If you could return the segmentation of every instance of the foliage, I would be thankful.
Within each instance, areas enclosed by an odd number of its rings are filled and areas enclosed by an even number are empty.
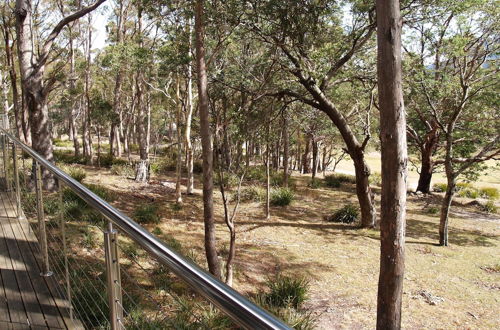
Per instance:
[[[435,206],[431,206],[426,208],[426,213],[433,215],[438,214],[440,209],[440,208]]]
[[[112,174],[124,177],[133,177],[135,174],[135,170],[133,167],[133,166],[126,164],[123,165],[119,164],[113,164],[110,169],[110,170]]]
[[[307,292],[309,288],[309,283],[305,278],[291,277],[280,274],[277,274],[275,278],[268,279],[267,284],[269,292],[264,295],[264,301],[266,305],[277,307],[288,307],[299,308],[307,299]]]
[[[437,183],[433,185],[433,191],[436,192],[445,192],[447,188],[447,184],[445,183]]]
[[[493,187],[486,187],[484,188],[480,188],[479,191],[479,195],[483,198],[494,200],[498,199],[500,197],[500,193],[498,189]]]
[[[481,208],[484,212],[488,213],[492,213],[494,214],[498,212],[498,208],[493,201],[489,201],[482,205],[481,204]]]
[[[274,188],[271,190],[270,197],[270,204],[274,206],[287,206],[291,204],[294,198],[294,192],[287,188]]]
[[[373,172],[369,177],[369,181],[371,185],[381,186],[382,182],[382,178],[380,173],[376,172]]]
[[[317,189],[321,187],[321,181],[317,179],[315,179],[311,180],[308,184],[308,187],[312,189]]]
[[[243,202],[260,202],[264,200],[266,191],[261,187],[257,185],[251,185],[241,189],[240,194],[240,200]]]
[[[309,289],[309,283],[305,278],[291,277],[277,274],[276,277],[267,281],[268,292],[259,292],[255,299],[256,303],[275,315],[291,326],[295,329],[313,329],[317,319],[310,313],[301,311],[300,307],[308,298],[307,294]]]
[[[354,176],[343,174],[331,174],[333,175],[329,175],[325,176],[325,183],[327,187],[334,188],[338,188],[344,183],[355,184],[356,180]]]
[[[82,168],[72,166],[68,168],[68,173],[72,178],[81,183],[82,183],[83,179],[85,179],[87,175],[86,171]]]
[[[140,204],[134,212],[133,217],[138,223],[143,224],[158,224],[161,220],[159,213],[159,206],[154,203],[147,203],[145,204]]]
[[[331,216],[327,217],[327,221],[343,223],[352,223],[356,221],[358,217],[359,213],[359,212],[358,208],[351,204],[348,204],[343,207],[337,211]]]

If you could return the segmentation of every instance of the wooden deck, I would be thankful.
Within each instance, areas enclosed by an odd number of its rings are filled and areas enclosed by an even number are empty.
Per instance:
[[[67,300],[63,299],[59,292],[60,288],[56,283],[54,277],[42,277],[40,267],[39,248],[37,240],[29,225],[28,220],[18,220],[16,209],[7,193],[0,191],[0,329],[72,329],[83,328],[78,320],[71,320],[69,316],[69,305]]]

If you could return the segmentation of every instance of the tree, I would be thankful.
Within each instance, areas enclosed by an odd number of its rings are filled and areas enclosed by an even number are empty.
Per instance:
[[[31,128],[32,145],[33,149],[49,161],[53,162],[53,149],[48,120],[48,115],[47,98],[56,81],[53,77],[47,81],[45,79],[45,69],[52,52],[55,40],[65,26],[76,20],[99,7],[99,6],[107,0],[98,0],[89,6],[83,8],[61,19],[54,27],[44,42],[40,46],[38,53],[34,48],[34,37],[32,28],[33,24],[32,20],[33,8],[31,0],[16,0],[16,7],[15,12],[19,62],[23,92],[26,102],[29,114],[29,120]],[[50,190],[55,189],[56,182],[53,176],[48,170],[44,169],[42,173],[43,183],[44,188]]]
[[[197,0],[195,6],[195,40],[197,73],[197,79],[199,99],[200,132],[202,147],[203,175],[203,197],[204,213],[205,235],[205,251],[210,272],[215,276],[221,278],[221,270],[216,249],[215,225],[213,199],[213,159],[212,136],[210,125],[209,103],[207,90],[208,86],[206,64],[205,60],[204,15],[204,0]]]
[[[340,110],[335,101],[336,92],[342,84],[356,80],[367,80],[368,71],[357,63],[353,74],[348,74],[348,64],[368,45],[375,28],[373,20],[373,8],[363,3],[354,2],[350,4],[353,24],[347,29],[343,29],[340,23],[343,12],[332,2],[321,3],[301,1],[267,1],[265,2],[252,2],[253,11],[248,23],[252,32],[256,34],[264,43],[280,49],[283,55],[282,65],[301,87],[301,89],[284,88],[279,91],[277,95],[287,95],[325,113],[340,132],[350,156],[354,163],[356,178],[356,191],[361,211],[361,227],[373,227],[375,223],[376,213],[369,181],[370,169],[365,159],[365,151],[371,135],[365,133],[361,142],[356,130],[348,120],[348,116]],[[315,61],[318,57],[322,60]]]
[[[380,273],[379,277],[377,307],[377,329],[401,329],[401,312],[404,272],[405,232],[406,189],[407,167],[406,124],[402,87],[401,50],[401,36],[402,22],[398,0],[377,0],[376,4],[377,24],[377,68],[380,114],[380,132],[382,163],[382,180],[380,224],[381,238]]]

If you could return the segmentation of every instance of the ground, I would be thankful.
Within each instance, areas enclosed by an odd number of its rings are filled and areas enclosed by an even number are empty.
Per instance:
[[[242,204],[236,220],[237,232],[237,254],[234,288],[250,296],[262,289],[267,278],[279,272],[307,277],[310,282],[310,292],[306,308],[317,316],[319,329],[349,329],[374,328],[376,316],[376,301],[379,261],[379,234],[377,230],[358,229],[351,225],[328,223],[322,219],[349,202],[356,203],[354,187],[347,185],[334,189],[322,187],[315,189],[307,187],[308,177],[296,175],[296,199],[289,207],[273,207],[271,220],[265,220],[263,205],[255,202]],[[496,328],[500,327],[500,263],[499,259],[500,219],[497,215],[490,215],[480,212],[475,206],[466,206],[468,200],[460,199],[454,204],[450,222],[450,247],[438,247],[438,215],[432,210],[439,206],[441,195],[435,194],[429,196],[409,195],[407,219],[406,258],[403,304],[403,327],[407,329],[431,328],[436,329],[458,328],[463,329]],[[138,204],[153,201],[161,205],[161,235],[173,235],[204,267],[203,248],[203,225],[200,183],[197,179],[195,195],[185,196],[182,209],[174,208],[174,173],[155,177],[149,185],[136,183],[132,180],[110,174],[110,170],[85,167],[89,174],[84,182],[106,185],[117,197],[113,204],[130,215]],[[218,246],[222,256],[227,249],[228,232],[222,220],[221,197],[217,194],[215,198]],[[375,187],[376,199],[379,202],[379,191]],[[149,226],[150,231],[157,226]]]

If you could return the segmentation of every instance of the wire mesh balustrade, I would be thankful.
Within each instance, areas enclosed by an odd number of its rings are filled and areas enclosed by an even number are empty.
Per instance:
[[[73,328],[83,327],[89,329],[153,329],[176,328],[233,328],[237,326],[255,329],[289,329],[286,325],[198,267],[190,259],[180,256],[181,245],[171,238],[169,247],[132,220],[108,204],[114,195],[104,187],[92,185],[85,186],[72,178],[59,168],[48,162],[5,130],[1,130],[2,158],[2,187],[10,196],[9,200],[19,217],[27,218],[25,230],[35,233],[38,243],[32,246],[40,256],[38,262],[42,271],[41,276],[51,277],[58,294],[66,305]],[[48,171],[57,178],[58,186],[54,191],[42,190],[42,170]]]

